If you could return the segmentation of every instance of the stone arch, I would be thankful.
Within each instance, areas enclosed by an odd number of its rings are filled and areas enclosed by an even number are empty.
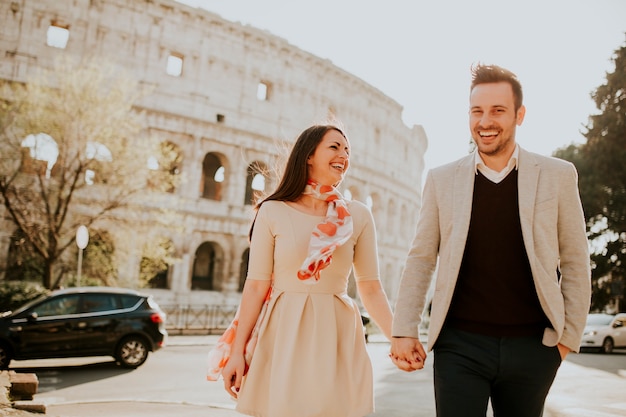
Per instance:
[[[223,283],[223,249],[219,244],[213,241],[206,241],[199,245],[196,251],[192,269],[191,290],[198,290],[221,291]]]
[[[239,280],[238,291],[243,291],[243,289],[247,275],[249,262],[249,248],[246,248],[242,254],[241,259],[240,267]]]
[[[89,241],[84,251],[83,258],[81,280],[81,285],[92,285],[96,284],[111,286],[119,285],[117,281],[118,277],[118,273],[115,252],[116,249],[113,237],[107,230],[97,229],[90,229],[89,234]]]
[[[265,194],[269,181],[268,168],[262,161],[255,161],[248,165],[247,169],[246,184],[244,202],[245,205],[254,205],[259,198],[260,197]]]
[[[148,165],[152,171],[152,175],[148,185],[152,188],[159,188],[169,193],[174,193],[179,182],[181,172],[183,164],[183,153],[180,146],[167,140],[160,143],[158,151],[158,155],[153,156],[149,158]]]
[[[381,199],[380,194],[374,193],[367,196],[364,203],[368,206],[374,218],[378,230],[379,226],[384,224],[383,222],[385,214],[385,209],[381,203]]]
[[[219,201],[223,199],[225,188],[225,184],[227,177],[226,167],[224,162],[225,158],[218,153],[210,152],[205,155],[202,166],[201,197],[207,199]]]
[[[361,194],[358,188],[351,186],[352,187],[347,187],[344,191],[344,198],[345,196],[348,200],[357,201],[362,201],[361,198]]]
[[[171,264],[175,255],[175,246],[171,239],[164,237],[157,237],[156,239],[152,239],[144,246],[140,263],[140,281],[142,285],[149,288],[162,289],[170,289],[170,284]]]

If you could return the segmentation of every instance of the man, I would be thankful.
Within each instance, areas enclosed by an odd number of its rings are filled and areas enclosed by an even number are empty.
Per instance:
[[[401,370],[410,371],[423,368],[426,352],[418,339],[418,329],[432,275],[438,266],[432,302],[427,347],[434,352],[434,381],[437,417],[485,417],[490,400],[495,415],[507,417],[538,417],[542,415],[545,399],[561,362],[569,352],[578,350],[590,302],[590,266],[584,216],[578,191],[576,170],[571,163],[525,151],[515,143],[516,127],[522,124],[525,113],[521,86],[515,74],[498,66],[478,65],[473,67],[470,94],[470,129],[477,150],[460,160],[432,170],[427,176],[416,234],[406,261],[395,309],[390,357]]]

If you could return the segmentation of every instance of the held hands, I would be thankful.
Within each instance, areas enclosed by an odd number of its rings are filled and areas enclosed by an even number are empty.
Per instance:
[[[391,347],[389,356],[394,364],[400,369],[407,372],[411,372],[416,370],[423,369],[426,358],[426,353],[419,339],[410,337],[393,337],[391,341]]]
[[[239,390],[241,387],[242,380],[247,366],[243,354],[230,355],[231,356],[222,371],[222,375],[224,382],[224,386],[229,395],[235,399],[237,399]]]

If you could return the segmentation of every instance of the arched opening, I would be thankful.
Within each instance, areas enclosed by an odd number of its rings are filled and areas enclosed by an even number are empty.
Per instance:
[[[263,163],[256,161],[249,165],[247,169],[246,188],[244,202],[247,205],[254,205],[259,198],[264,194],[266,186],[267,180],[266,176],[267,170]]]
[[[217,155],[213,153],[210,153],[205,156],[203,163],[202,198],[210,199],[218,201],[221,201],[222,197],[222,188],[226,173],[225,168]]]
[[[183,163],[183,154],[178,145],[168,141],[160,142],[159,150],[159,154],[155,156],[151,156],[148,160],[148,167],[152,172],[152,176],[148,184],[150,188],[159,189],[166,192],[173,193],[180,180],[180,175]]]
[[[249,262],[249,248],[247,248],[243,253],[241,259],[240,267],[239,282],[238,291],[243,291],[243,289],[247,275]]]
[[[204,242],[196,250],[193,267],[193,273],[191,283],[191,290],[199,290],[220,291],[222,288],[222,275],[220,270],[221,264],[222,251],[218,244],[214,242]]]
[[[143,287],[165,289],[169,288],[168,278],[171,264],[173,263],[175,250],[173,242],[169,239],[163,237],[153,240],[144,246],[140,267],[140,280]]]
[[[90,230],[89,244],[85,247],[81,272],[81,285],[96,285],[117,286],[117,282],[118,272],[116,267],[115,250],[115,246],[112,238],[109,232],[101,230]]]

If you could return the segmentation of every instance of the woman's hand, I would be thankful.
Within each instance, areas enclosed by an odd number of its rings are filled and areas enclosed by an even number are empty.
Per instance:
[[[240,390],[243,377],[246,371],[247,365],[245,361],[243,353],[231,355],[227,363],[222,371],[222,376],[224,380],[224,386],[229,395],[235,399],[237,399],[239,390]]]
[[[400,369],[404,371],[411,372],[416,370],[423,369],[427,355],[419,339],[408,337],[393,337],[391,343],[391,347],[389,356],[394,364]]]

